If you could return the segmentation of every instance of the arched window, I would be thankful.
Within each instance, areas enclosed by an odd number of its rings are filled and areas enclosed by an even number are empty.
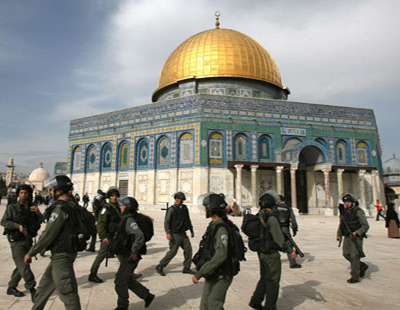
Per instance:
[[[108,142],[103,148],[102,157],[102,168],[111,168],[112,164],[112,151],[111,146]]]
[[[217,132],[213,132],[209,137],[209,163],[212,164],[223,164],[223,136],[219,133]]]
[[[148,142],[144,139],[140,141],[138,145],[138,150],[137,163],[139,167],[143,166],[147,166],[149,161],[149,149]]]
[[[118,159],[119,166],[117,167],[122,168],[128,168],[129,164],[129,144],[126,142],[122,142],[120,146],[119,155],[119,161]]]
[[[270,138],[266,136],[262,136],[259,140],[259,158],[262,160],[266,160],[271,159],[271,147]]]
[[[235,153],[235,160],[247,160],[248,158],[248,149],[247,136],[246,136],[243,134],[239,134],[237,135],[236,135],[234,143],[235,150],[234,155]]]
[[[89,170],[95,170],[96,166],[96,150],[94,146],[95,145],[91,145],[87,148],[86,161],[86,169]]]
[[[367,144],[364,142],[359,142],[357,145],[357,153],[358,163],[362,165],[367,165],[368,163],[368,151],[367,153],[368,148]]]
[[[162,166],[166,166],[170,164],[170,151],[169,140],[168,138],[164,136],[158,141],[157,156],[157,165]]]
[[[73,152],[72,159],[72,171],[76,171],[81,169],[81,161],[82,151],[81,147],[77,146],[74,150]]]
[[[325,147],[326,147],[326,141],[322,138],[316,138],[315,141]]]
[[[179,144],[179,153],[178,151],[179,157],[179,164],[182,165],[188,165],[193,164],[193,160],[194,156],[193,151],[193,136],[189,133],[185,133],[180,137]]]
[[[339,141],[336,146],[336,159],[339,164],[345,164],[346,162],[346,145],[344,141]]]
[[[299,139],[295,138],[291,138],[287,140],[286,141],[284,145],[283,149],[287,149],[297,146],[297,145],[302,143]]]

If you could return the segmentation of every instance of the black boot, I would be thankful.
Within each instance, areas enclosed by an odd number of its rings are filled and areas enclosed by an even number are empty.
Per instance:
[[[362,262],[361,261],[360,270],[360,276],[361,278],[365,276],[366,271],[369,267],[368,265]]]
[[[157,273],[161,275],[161,276],[165,276],[166,275],[164,271],[163,272],[163,267],[161,265],[157,265],[155,269],[156,269]]]
[[[103,283],[104,281],[96,275],[94,274],[90,274],[88,278],[88,279],[90,282],[99,283]]]
[[[149,293],[145,300],[144,299],[145,303],[145,308],[148,308],[154,299],[155,297],[155,295],[154,295],[150,293]]]
[[[189,268],[184,268],[182,271],[182,273],[186,274],[190,274],[194,275],[196,273]]]
[[[22,297],[26,295],[24,293],[20,291],[15,287],[14,288],[8,287],[7,291],[7,295],[14,295],[16,297]]]
[[[346,281],[351,284],[360,282],[360,280],[352,277]]]

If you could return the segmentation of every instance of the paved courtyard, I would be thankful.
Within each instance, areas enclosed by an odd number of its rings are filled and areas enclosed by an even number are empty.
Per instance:
[[[309,216],[298,216],[299,232],[295,239],[305,254],[304,258],[297,261],[303,265],[303,269],[289,269],[286,255],[282,255],[283,264],[280,294],[278,304],[278,310],[307,309],[364,309],[399,309],[400,299],[400,240],[387,238],[387,232],[383,222],[369,218],[370,230],[364,249],[367,256],[364,260],[370,267],[361,283],[349,285],[345,282],[349,277],[349,264],[342,256],[336,241],[337,217]],[[198,309],[204,280],[196,285],[192,284],[191,275],[181,274],[183,257],[181,249],[166,270],[168,276],[162,277],[156,273],[154,268],[165,253],[168,245],[163,229],[164,211],[146,211],[145,213],[154,218],[156,232],[152,240],[148,245],[148,253],[140,263],[137,272],[144,274],[141,281],[156,297],[149,309]],[[102,284],[95,284],[87,281],[88,272],[96,254],[87,252],[79,253],[75,266],[75,270],[78,282],[82,309],[115,309],[117,297],[114,288],[114,275],[118,267],[117,259],[110,259],[107,269],[103,263],[98,275],[106,281]],[[228,293],[224,309],[249,309],[248,303],[259,277],[257,254],[249,251],[247,255],[247,261],[241,264],[242,271],[235,277]],[[18,298],[6,295],[7,283],[14,267],[7,238],[3,235],[0,239],[0,309],[11,309],[15,310],[30,309],[31,305],[30,296]],[[197,251],[200,238],[208,223],[203,214],[191,214],[196,236],[192,240],[193,252]],[[44,258],[38,256],[38,260],[33,260],[32,269],[38,281],[49,261],[48,253]],[[131,292],[130,297],[130,309],[144,309],[144,302]],[[64,309],[57,295],[50,297],[46,309]],[[4,199],[0,208],[0,216],[4,213],[5,205]],[[243,218],[233,218],[234,222],[239,226]],[[18,288],[26,292],[21,281]]]

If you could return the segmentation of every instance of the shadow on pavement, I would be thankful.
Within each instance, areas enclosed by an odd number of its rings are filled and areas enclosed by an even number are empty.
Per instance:
[[[324,309],[323,303],[327,302],[323,295],[314,288],[322,283],[314,280],[310,280],[302,284],[296,285],[289,285],[282,288],[282,294],[280,299],[278,303],[280,304],[280,309],[291,310],[295,309],[303,303],[308,299],[314,300],[316,302],[321,303],[320,309]]]
[[[155,309],[170,310],[175,309],[181,307],[186,304],[188,300],[193,299],[197,299],[201,297],[204,281],[202,281],[195,285],[190,283],[190,285],[173,288],[169,290],[162,295],[157,295],[152,303],[149,308],[150,309],[157,310]],[[131,309],[138,309],[143,307],[143,301],[137,301],[139,302],[129,304]]]

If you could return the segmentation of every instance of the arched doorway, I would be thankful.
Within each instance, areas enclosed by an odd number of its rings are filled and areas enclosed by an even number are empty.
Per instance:
[[[311,145],[307,145],[300,151],[298,159],[298,168],[296,172],[296,189],[297,207],[300,213],[304,214],[308,213],[308,204],[307,171],[314,171],[315,165],[321,164],[325,162],[325,158],[322,152],[318,147]],[[290,171],[285,171],[284,178],[285,190],[285,196],[287,201],[291,201],[291,180]]]

